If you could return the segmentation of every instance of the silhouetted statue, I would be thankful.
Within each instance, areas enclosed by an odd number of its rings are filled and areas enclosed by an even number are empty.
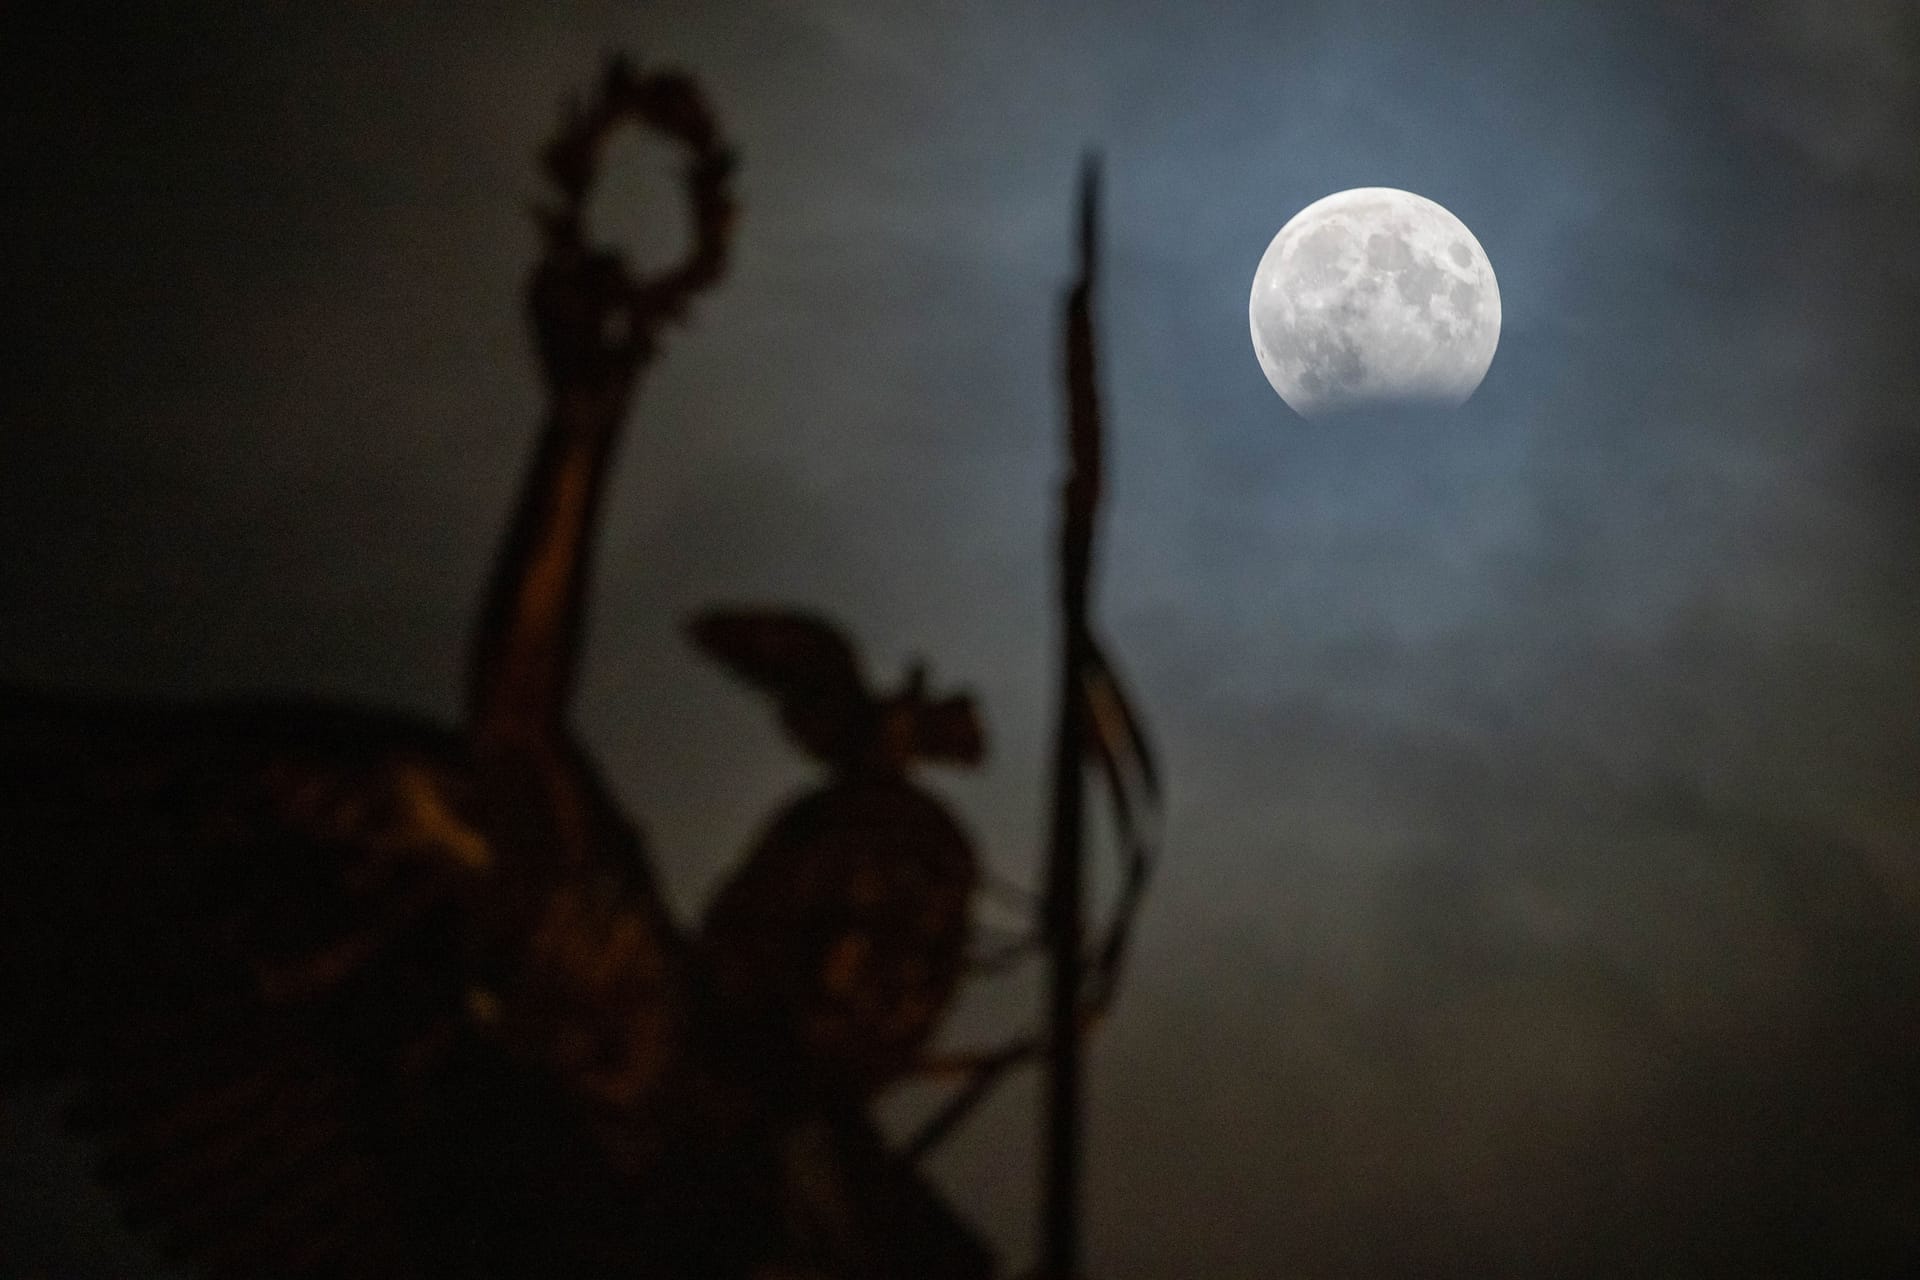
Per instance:
[[[983,753],[982,734],[971,700],[963,696],[935,702],[926,698],[924,670],[916,667],[899,693],[882,700],[867,687],[849,643],[827,623],[798,613],[706,614],[690,628],[695,643],[748,682],[778,697],[782,727],[805,752],[834,769],[831,780],[786,807],[708,908],[698,944],[712,1014],[700,1022],[728,1038],[725,1059],[747,1065],[775,1064],[778,1077],[756,1090],[796,1089],[827,1105],[859,1102],[913,1068],[960,978],[966,955],[968,913],[979,871],[968,837],[939,802],[907,779],[906,770],[917,759],[975,765]]]
[[[14,692],[0,697],[0,1083],[79,1081],[73,1123],[101,1144],[100,1176],[168,1254],[214,1276],[987,1276],[992,1262],[975,1236],[880,1139],[855,1101],[906,1068],[952,988],[973,873],[971,849],[942,809],[903,778],[912,757],[977,758],[980,740],[969,706],[866,698],[855,676],[816,694],[754,622],[713,618],[697,634],[744,675],[782,691],[795,737],[838,770],[836,782],[788,812],[717,904],[697,954],[665,910],[644,850],[569,728],[593,532],[609,463],[633,388],[666,326],[723,273],[732,218],[729,156],[693,83],[675,74],[638,75],[616,61],[591,107],[574,110],[544,161],[561,194],[528,295],[550,412],[481,614],[464,724],[453,731],[400,714],[303,700],[157,707]],[[588,246],[581,211],[605,136],[623,120],[664,132],[686,147],[696,235],[685,262],[653,279],[632,279],[617,254]],[[724,1053],[763,1036],[818,1090],[773,1106],[740,1098]],[[851,840],[870,853],[834,869],[839,887],[805,888],[806,869]],[[798,908],[798,933],[754,935],[773,895]],[[886,936],[888,914],[910,900],[912,939]],[[802,981],[780,985],[775,952],[807,967]],[[711,984],[689,979],[703,957],[713,960]],[[712,1031],[711,1017],[741,1017],[738,1029]]]

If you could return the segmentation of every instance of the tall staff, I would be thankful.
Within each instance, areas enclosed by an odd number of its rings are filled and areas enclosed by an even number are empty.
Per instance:
[[[1066,298],[1065,374],[1068,400],[1068,470],[1063,484],[1060,550],[1061,674],[1045,916],[1051,967],[1045,1175],[1041,1253],[1043,1275],[1053,1280],[1074,1280],[1080,1269],[1080,1203],[1082,1172],[1082,1037],[1084,878],[1084,771],[1089,730],[1085,682],[1094,651],[1087,619],[1095,521],[1102,487],[1101,428],[1093,352],[1092,305],[1095,276],[1099,161],[1090,153],[1083,162],[1078,215],[1078,275]]]

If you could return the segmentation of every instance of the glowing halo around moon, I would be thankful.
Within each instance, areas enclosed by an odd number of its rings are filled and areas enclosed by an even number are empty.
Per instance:
[[[1265,376],[1288,405],[1309,420],[1376,408],[1441,408],[1461,405],[1475,392],[1492,362],[1501,326],[1501,302],[1493,269],[1480,243],[1454,215],[1433,200],[1399,189],[1375,187],[1343,191],[1313,202],[1287,222],[1270,243],[1255,274],[1249,308],[1254,349]]]

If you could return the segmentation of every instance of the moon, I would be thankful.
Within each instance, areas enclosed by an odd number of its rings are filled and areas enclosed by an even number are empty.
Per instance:
[[[1463,223],[1438,203],[1402,189],[1371,187],[1342,191],[1313,202],[1288,221],[1271,241],[1255,273],[1249,309],[1253,346],[1264,375],[1289,407],[1310,420],[1374,408],[1454,407],[1464,403],[1480,384],[1493,359],[1501,325],[1501,303],[1494,272],[1482,246]]]

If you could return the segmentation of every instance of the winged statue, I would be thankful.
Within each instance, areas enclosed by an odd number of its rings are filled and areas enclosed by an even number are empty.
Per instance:
[[[541,215],[545,246],[527,292],[548,412],[481,610],[460,724],[311,699],[154,706],[14,689],[0,697],[0,1086],[74,1082],[71,1126],[98,1145],[100,1178],[160,1252],[204,1276],[987,1276],[993,1261],[977,1236],[833,1087],[831,1067],[791,1072],[822,1086],[776,1101],[737,1087],[739,1050],[801,1052],[808,1037],[856,1042],[879,1016],[907,1019],[862,1079],[877,1082],[926,1030],[953,979],[947,958],[904,995],[853,951],[877,943],[881,912],[856,913],[816,959],[841,980],[818,1006],[838,1032],[761,1017],[738,1036],[708,1031],[709,1015],[749,1005],[767,959],[752,936],[768,878],[790,877],[782,851],[877,821],[926,844],[936,889],[921,891],[942,913],[933,933],[964,931],[967,849],[943,811],[884,766],[839,789],[784,827],[713,913],[714,936],[690,940],[666,910],[643,843],[569,725],[598,507],[630,401],[665,332],[724,271],[734,219],[733,159],[693,81],[612,61],[593,101],[573,106],[542,160],[559,199]],[[699,633],[710,650],[765,686],[785,685],[803,743],[837,765],[980,750],[970,710],[867,704],[852,687],[804,707],[779,629],[714,618]],[[683,262],[648,279],[588,240],[583,211],[605,138],[623,124],[659,131],[685,149],[694,236]],[[722,979],[696,982],[710,956]]]
[[[97,1172],[133,1229],[167,1259],[202,1277],[640,1277],[674,1280],[979,1280],[997,1273],[994,1253],[916,1168],[1013,1066],[1048,1056],[1056,1080],[1048,1225],[1050,1274],[1072,1274],[1077,1044],[1111,1000],[1153,854],[1160,781],[1141,726],[1087,620],[1086,585],[1100,468],[1091,325],[1096,170],[1082,184],[1080,276],[1067,301],[1070,470],[1063,491],[1063,683],[1055,813],[1075,814],[1086,768],[1103,777],[1123,861],[1118,897],[1102,930],[1081,930],[1078,816],[1054,831],[1055,887],[1025,951],[1048,942],[1056,976],[1050,1032],[965,1055],[930,1050],[940,1019],[972,968],[970,912],[983,875],[970,835],[915,770],[981,761],[985,735],[969,694],[933,694],[920,664],[889,691],[873,686],[849,638],[825,618],[795,608],[716,608],[689,623],[692,644],[773,702],[782,730],[827,776],[777,811],[691,931],[667,911],[645,845],[574,732],[570,719],[600,504],[630,404],[666,333],[725,272],[735,216],[732,155],[692,79],[612,59],[592,101],[573,103],[541,161],[558,198],[539,214],[544,242],[526,296],[548,411],[478,614],[459,723],[313,698],[151,704],[0,685],[0,1095],[57,1082],[72,1087],[68,1124],[98,1152]],[[680,263],[644,278],[590,239],[583,212],[609,135],[626,125],[657,131],[683,148],[694,235]],[[890,1141],[870,1116],[874,1099],[903,1076],[934,1071],[964,1082],[907,1142]]]

